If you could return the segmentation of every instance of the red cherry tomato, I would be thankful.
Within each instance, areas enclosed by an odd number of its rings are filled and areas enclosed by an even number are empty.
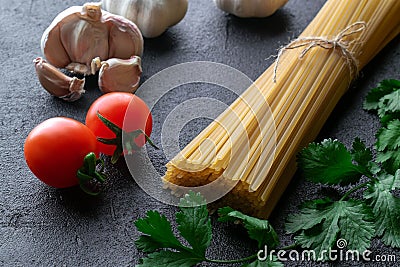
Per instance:
[[[97,153],[97,142],[96,137],[87,126],[75,120],[61,117],[57,117],[46,120],[37,126],[31,131],[26,139],[24,147],[24,154],[28,166],[35,176],[45,183],[53,187],[60,188],[64,188],[74,186],[78,184],[77,172],[83,165],[85,156],[91,152]]]
[[[150,136],[152,129],[152,117],[149,109],[145,102],[137,96],[133,94],[124,92],[112,92],[101,96],[92,104],[88,111],[86,118],[86,124],[98,138],[111,139],[116,138],[116,134],[112,131],[98,118],[97,113],[99,113],[111,122],[126,132],[131,132],[139,129],[145,132],[146,136]],[[117,147],[114,145],[104,144],[100,142],[98,144],[99,151],[107,155],[112,155]],[[141,134],[134,139],[135,144],[140,147],[146,143],[145,135]]]

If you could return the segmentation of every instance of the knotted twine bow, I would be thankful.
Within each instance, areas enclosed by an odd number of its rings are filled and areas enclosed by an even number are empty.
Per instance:
[[[353,74],[358,72],[358,62],[353,53],[348,50],[349,45],[355,40],[349,41],[344,39],[347,37],[362,31],[366,28],[366,23],[362,21],[359,22],[356,22],[348,26],[343,30],[333,39],[329,39],[325,37],[307,37],[297,38],[287,45],[281,48],[278,53],[275,65],[274,70],[273,82],[276,83],[277,70],[281,57],[285,50],[294,49],[302,47],[305,47],[299,55],[299,59],[301,59],[306,55],[308,51],[315,47],[320,47],[326,49],[333,49],[339,53],[345,59],[350,71],[350,75],[353,76]]]

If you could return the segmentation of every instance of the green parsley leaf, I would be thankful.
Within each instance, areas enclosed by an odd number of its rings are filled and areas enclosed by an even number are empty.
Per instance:
[[[352,148],[351,154],[354,161],[356,161],[359,165],[364,166],[366,166],[372,159],[373,158],[372,153],[370,149],[366,148],[366,145],[362,141],[361,139],[357,137],[353,143]]]
[[[393,80],[385,80],[378,84],[378,87],[372,89],[367,96],[364,102],[364,109],[376,111],[380,119],[382,124],[385,125],[392,120],[400,117],[400,81],[392,79]]]
[[[353,157],[343,144],[336,140],[327,139],[319,143],[312,143],[307,147],[302,150],[299,154],[298,159],[299,166],[303,173],[306,179],[317,183],[330,184],[344,184],[344,185],[356,182],[359,180],[362,174],[362,168],[356,165],[354,165],[352,161]],[[365,151],[363,155],[355,155],[354,157],[358,158],[361,162],[365,160]],[[360,154],[359,151],[356,153]]]
[[[266,260],[263,261],[257,260],[248,264],[245,264],[240,267],[282,267],[285,265],[281,262],[277,260],[279,259],[275,256],[272,256],[272,260],[268,255],[266,259]]]
[[[258,247],[261,248],[266,245],[270,248],[276,248],[279,244],[279,239],[277,234],[271,225],[267,220],[263,220],[246,215],[238,211],[236,211],[229,207],[220,208],[218,212],[220,216],[219,221],[223,222],[239,220],[243,222],[244,226],[247,230],[250,238],[258,242]]]
[[[183,247],[173,233],[171,225],[164,215],[162,215],[156,211],[151,211],[151,210],[147,212],[147,217],[139,219],[134,223],[138,230],[146,235],[146,237],[141,237],[134,242],[138,248],[142,249],[146,252],[150,252],[155,251],[155,246],[158,246],[158,248],[167,248],[180,249]]]
[[[376,157],[376,161],[383,164],[382,165],[382,166],[388,173],[393,174],[399,169],[400,169],[400,155],[399,151],[392,151],[388,150],[390,151],[380,152],[378,150]]]
[[[384,115],[380,118],[381,123],[383,126],[387,126],[392,120],[399,119],[400,117],[400,111],[396,112],[394,112],[388,113]]]
[[[399,91],[397,87],[397,90],[390,93],[382,97],[379,102],[379,106],[378,115],[382,118],[385,114],[389,114],[393,112],[397,112],[400,111],[400,89]]]
[[[367,174],[375,174],[380,170],[379,166],[372,161],[373,160],[373,156],[372,151],[368,148],[367,148],[365,144],[361,139],[357,137],[354,141],[352,145],[352,149],[351,153],[353,161],[357,162],[358,166],[362,173]]]
[[[366,199],[370,200],[372,206],[372,210],[375,216],[376,234],[381,237],[385,244],[393,247],[400,248],[400,226],[399,222],[400,216],[400,199],[392,194],[392,191],[400,188],[400,170],[397,170],[395,175],[386,174],[382,174],[379,176],[378,181],[374,181],[365,192],[364,195]]]
[[[302,203],[300,206],[301,209],[305,208],[322,210],[323,209],[330,206],[333,202],[333,200],[327,197],[326,198],[320,199],[310,200]]]
[[[364,109],[369,110],[373,110],[378,111],[380,104],[382,98],[387,95],[399,89],[400,89],[400,81],[392,79],[388,80],[383,80],[383,81],[379,83],[377,87],[372,89],[367,95],[363,105]]]
[[[189,192],[185,197],[180,200],[180,207],[181,211],[176,214],[176,222],[179,224],[178,229],[180,232],[181,236],[185,238],[192,247],[195,254],[204,258],[207,247],[209,246],[212,238],[212,233],[211,220],[210,220],[205,200],[199,193]]]
[[[395,150],[399,148],[400,146],[400,120],[394,120],[390,122],[389,123],[386,128],[382,128],[378,131],[377,136],[376,147],[378,151],[383,151],[386,149]]]
[[[374,236],[374,225],[372,221],[372,213],[369,207],[360,201],[352,200],[340,201],[332,202],[331,205],[324,205],[314,204],[321,207],[320,209],[310,208],[314,205],[309,205],[301,209],[299,214],[295,214],[288,217],[288,221],[286,225],[286,229],[288,233],[299,233],[295,238],[296,243],[305,248],[314,249],[317,259],[321,260],[326,258],[320,258],[323,250],[328,250],[334,247],[336,241],[339,236],[348,242],[347,248],[352,250],[365,251],[370,245],[371,238]],[[326,199],[322,202],[326,203]]]
[[[135,223],[137,229],[144,234],[135,241],[136,246],[143,251],[150,254],[145,258],[141,260],[142,264],[138,266],[158,266],[171,267],[192,266],[205,260],[205,253],[207,248],[210,244],[212,236],[211,229],[211,221],[209,217],[205,201],[201,195],[191,192],[180,200],[180,207],[181,211],[176,214],[176,220],[181,236],[187,240],[191,248],[184,245],[179,241],[172,231],[171,223],[162,215],[156,211],[148,211],[146,218],[138,219]]]
[[[235,211],[234,209],[228,206],[220,208],[219,207],[218,212],[219,217],[218,220],[220,222],[233,222],[237,220],[238,218],[230,216],[229,215],[230,213]]]
[[[145,235],[141,235],[135,242],[135,244],[138,249],[144,251],[142,252],[149,253],[154,252],[160,249],[161,248],[167,248],[170,246],[165,246],[163,242],[159,242],[154,239],[153,238],[153,237]]]
[[[400,150],[399,152],[400,144],[400,120],[391,120],[387,126],[380,129],[376,135],[377,139],[375,146],[377,150],[376,161],[382,164],[383,168],[389,173],[394,174],[396,170],[400,168]]]
[[[148,258],[142,258],[140,264],[136,267],[156,267],[154,266],[161,267],[190,267],[195,265],[202,261],[202,258],[197,258],[192,254],[188,252],[175,252],[168,250],[163,250],[161,251],[152,253],[146,256]]]

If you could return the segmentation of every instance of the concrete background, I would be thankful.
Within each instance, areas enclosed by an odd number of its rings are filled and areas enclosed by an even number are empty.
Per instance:
[[[66,116],[84,122],[86,111],[92,102],[101,95],[93,81],[89,82],[88,90],[82,99],[74,103],[66,103],[51,96],[42,89],[37,79],[32,61],[35,57],[40,56],[40,39],[44,30],[58,13],[72,5],[82,5],[84,1],[58,1],[52,0],[10,1],[0,0],[0,57],[2,64],[0,71],[0,152],[0,266],[134,266],[142,255],[134,246],[134,241],[139,235],[133,224],[134,220],[144,216],[147,210],[155,209],[166,214],[168,218],[174,218],[176,208],[158,202],[143,192],[132,179],[123,160],[112,166],[107,159],[106,173],[111,177],[103,195],[96,198],[86,196],[77,189],[59,190],[47,187],[34,177],[26,165],[23,156],[24,140],[32,128],[49,117]],[[211,0],[190,0],[189,9],[183,21],[158,38],[145,40],[142,82],[163,69],[178,63],[200,60],[224,63],[241,71],[254,80],[274,61],[269,56],[275,54],[279,47],[298,35],[312,19],[323,4],[324,0],[312,1],[290,0],[287,5],[272,16],[265,19],[240,19],[218,10]],[[318,138],[336,138],[349,145],[357,135],[370,146],[374,143],[374,132],[380,127],[376,117],[362,110],[362,102],[367,92],[381,80],[387,78],[399,79],[400,53],[400,39],[396,38],[362,71],[360,76],[340,102],[330,117]],[[256,252],[256,244],[247,238],[245,232],[240,226],[220,224],[213,219],[213,243],[208,253],[211,258],[229,259],[247,256]],[[323,187],[306,182],[297,174],[270,219],[281,238],[284,245],[292,242],[291,237],[284,234],[284,222],[288,213],[295,211],[300,201],[336,193]],[[236,97],[225,90],[209,86],[192,85],[190,90],[174,90],[153,109],[154,125],[153,138],[156,143],[160,141],[160,129],[167,113],[183,100],[204,96],[216,98],[229,105]],[[210,122],[206,119],[199,119],[190,123],[179,132],[181,146],[185,144]],[[374,240],[371,249],[376,254],[395,254],[400,261],[400,251],[385,247],[379,240]],[[166,158],[160,154],[153,153],[152,160],[162,173]],[[314,263],[290,262],[286,266],[314,266]],[[358,266],[362,263],[338,262],[331,265],[342,266]],[[382,266],[376,263],[361,264],[367,266]]]

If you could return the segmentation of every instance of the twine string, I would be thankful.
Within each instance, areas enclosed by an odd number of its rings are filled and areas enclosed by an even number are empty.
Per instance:
[[[366,23],[362,21],[358,21],[348,26],[337,34],[336,38],[330,39],[323,37],[305,37],[297,38],[287,45],[283,47],[279,50],[274,68],[273,82],[276,83],[277,72],[280,60],[283,53],[287,50],[300,48],[305,47],[301,52],[298,59],[302,59],[312,48],[316,47],[320,47],[324,49],[333,49],[339,52],[342,58],[346,59],[346,64],[349,68],[351,76],[356,73],[358,73],[358,62],[353,52],[348,51],[348,46],[356,40],[346,40],[346,37],[350,36],[363,31],[366,27]]]

